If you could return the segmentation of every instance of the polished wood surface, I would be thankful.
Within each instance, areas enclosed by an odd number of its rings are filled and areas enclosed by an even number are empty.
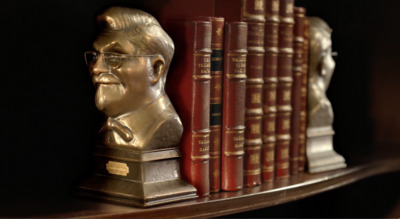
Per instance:
[[[339,170],[316,174],[311,174],[303,173],[284,181],[278,181],[273,184],[264,183],[260,186],[248,188],[239,191],[215,193],[208,197],[150,208],[137,208],[125,206],[121,206],[92,200],[82,199],[75,197],[67,201],[63,201],[64,205],[59,203],[56,210],[51,210],[52,214],[38,214],[32,211],[32,215],[43,217],[68,217],[91,218],[130,217],[149,218],[193,218],[214,217],[263,208],[297,200],[350,184],[365,178],[385,173],[400,171],[400,160],[397,155],[389,158],[385,158],[374,161],[365,161],[358,165],[353,165],[348,168]],[[37,208],[50,209],[51,205],[47,206],[43,203]],[[18,216],[17,213],[12,216]]]

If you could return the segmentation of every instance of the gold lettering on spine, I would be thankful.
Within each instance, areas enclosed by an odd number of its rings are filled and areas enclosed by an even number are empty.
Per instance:
[[[261,128],[260,124],[252,124],[251,127],[251,133],[254,134],[260,134],[261,132]]]
[[[282,129],[285,130],[289,130],[290,128],[290,119],[286,119],[282,121]]]
[[[292,14],[293,13],[293,9],[294,7],[293,3],[290,3],[286,5],[286,13],[288,14]]]
[[[220,173],[218,169],[214,169],[213,173],[214,177],[218,177]]]
[[[220,36],[222,35],[222,28],[218,28],[216,31],[217,35]]]
[[[244,144],[244,136],[240,135],[242,136],[237,136],[233,137],[234,144],[234,148],[243,148]]]
[[[255,1],[254,10],[264,10],[264,5],[262,0],[257,0]]]
[[[209,145],[210,143],[208,138],[206,139],[202,139],[198,140],[198,143],[200,147],[199,146],[199,151],[202,152],[209,152]]]
[[[199,63],[196,65],[197,71],[195,75],[193,75],[193,78],[197,80],[198,79],[211,79],[210,73],[211,59],[211,55],[209,54],[195,54],[195,55],[197,58],[196,59]]]
[[[285,90],[283,96],[283,100],[286,101],[290,101],[291,99],[291,90]]]
[[[276,101],[276,91],[274,90],[272,91],[270,91],[269,96],[270,101]]]
[[[256,103],[261,103],[261,94],[259,93],[254,93],[250,96],[252,97],[251,99],[251,103],[255,104]]]
[[[281,150],[281,154],[280,155],[281,159],[285,159],[289,158],[289,149],[287,148],[285,148]]]
[[[235,67],[234,69],[234,73],[237,74],[246,74],[246,55],[239,55],[236,57],[232,57],[232,59],[231,59]]]
[[[209,146],[204,146],[206,147],[200,147],[200,152],[208,152],[209,150]]]
[[[274,161],[274,151],[270,151],[266,153],[265,161],[266,160],[268,162]]]
[[[275,0],[277,1],[273,1],[272,4],[272,9],[271,10],[275,12],[278,12],[279,10],[279,0]]]
[[[211,58],[210,56],[205,56],[202,61],[203,61],[203,63],[199,63],[198,66],[199,70],[200,68],[200,73],[203,74],[210,74]]]
[[[256,153],[258,154],[254,154],[250,155],[249,159],[250,161],[250,163],[251,165],[260,164],[260,154]]]
[[[127,176],[129,172],[129,168],[126,163],[117,162],[113,161],[108,161],[108,163],[106,165],[106,169],[108,172],[110,174],[123,176]]]
[[[272,121],[268,122],[268,129],[267,127],[268,132],[274,132],[275,130],[275,121]]]

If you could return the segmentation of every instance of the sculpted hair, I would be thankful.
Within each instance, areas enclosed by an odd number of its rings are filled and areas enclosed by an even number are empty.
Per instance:
[[[165,68],[163,81],[164,83],[174,52],[174,43],[167,33],[163,30],[159,23],[152,15],[137,9],[118,7],[111,7],[97,17],[97,23],[100,31],[105,32],[121,31],[125,32],[129,40],[136,48],[135,55],[150,55],[159,54],[164,58],[165,64]]]
[[[322,56],[322,47],[321,42],[323,42],[323,39],[329,38],[330,40],[331,36],[332,30],[325,21],[318,17],[311,17],[309,18],[310,24],[310,48],[309,46],[310,52],[310,73],[316,72],[314,71],[318,69],[316,69],[321,60]]]

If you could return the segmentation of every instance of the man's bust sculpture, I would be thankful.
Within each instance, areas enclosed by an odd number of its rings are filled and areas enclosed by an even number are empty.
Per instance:
[[[326,95],[327,90],[335,67],[335,63],[332,57],[332,44],[331,37],[332,29],[321,19],[317,17],[310,17],[310,38],[309,49],[310,61],[309,66],[308,97],[308,115],[307,138],[307,146],[306,151],[308,163],[308,171],[312,173],[336,169],[346,167],[345,161],[343,157],[335,152],[333,148],[333,138],[334,132],[332,127],[333,121],[333,112],[331,104]]]
[[[124,146],[133,148],[137,150],[144,151],[165,148],[176,145],[179,141],[183,131],[181,122],[165,92],[164,87],[168,70],[174,51],[174,46],[173,42],[160,26],[156,19],[150,15],[140,10],[117,7],[112,7],[96,18],[101,32],[93,44],[94,50],[85,53],[86,60],[96,89],[95,101],[97,108],[103,112],[108,118],[100,132],[103,137],[102,144],[108,146]]]
[[[120,7],[111,7],[96,18],[100,32],[93,45],[94,51],[85,52],[85,59],[96,90],[95,101],[97,108],[103,112],[107,117],[106,121],[100,131],[100,142],[94,149],[94,158],[95,168],[94,173],[80,184],[78,193],[84,195],[124,204],[139,206],[150,206],[198,197],[195,188],[181,179],[179,168],[179,151],[177,146],[182,135],[183,128],[180,120],[164,90],[167,74],[174,51],[174,46],[173,42],[154,17],[140,10]]]
[[[309,113],[309,127],[333,125],[333,113],[331,104],[326,95],[326,92],[335,68],[335,62],[332,57],[332,45],[331,36],[332,30],[322,19],[315,17],[310,17],[310,52],[309,75],[309,97],[308,101]]]

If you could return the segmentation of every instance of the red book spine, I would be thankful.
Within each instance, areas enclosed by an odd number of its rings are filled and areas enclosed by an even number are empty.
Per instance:
[[[307,117],[307,96],[308,78],[308,74],[309,52],[309,21],[307,17],[304,17],[304,23],[303,40],[304,38],[303,49],[304,53],[303,58],[304,58],[303,63],[303,71],[301,83],[301,91],[300,114],[300,128],[299,161],[299,172],[303,172],[305,168],[306,152],[306,139]]]
[[[292,110],[291,103],[291,94],[293,79],[292,75],[293,69],[293,29],[294,21],[293,16],[294,0],[280,0],[280,12],[279,35],[278,46],[279,50],[278,59],[278,75],[277,98],[277,114],[276,125],[277,131],[276,156],[275,154],[276,162],[276,178],[289,178],[289,148],[291,137],[291,114]]]
[[[305,9],[300,7],[295,7],[294,12],[294,17],[295,21],[294,28],[294,47],[293,70],[293,77],[292,100],[291,130],[290,158],[290,175],[296,175],[299,169],[300,139],[300,132],[301,96],[302,76],[304,72],[303,70],[304,52],[303,44],[304,42],[303,34],[304,30],[304,23]]]
[[[211,47],[212,51],[211,60],[211,69],[210,76],[211,74],[210,97],[210,170],[210,192],[216,192],[220,191],[221,174],[221,141],[222,143],[221,135],[222,113],[222,87],[224,50],[223,46],[224,34],[224,18],[220,17],[200,17],[199,19],[210,21],[212,25],[212,32]]]
[[[265,32],[265,50],[264,73],[264,78],[263,123],[262,140],[263,138],[262,155],[262,182],[271,182],[274,178],[274,173],[276,133],[275,134],[276,127],[276,114],[277,110],[276,103],[277,76],[278,54],[279,9],[279,0],[266,0],[265,19],[266,17]]]
[[[177,112],[181,119],[184,129],[181,141],[179,146],[182,154],[180,165],[183,178],[195,187],[199,196],[205,196],[209,195],[210,186],[209,185],[209,147],[210,127],[209,123],[210,101],[210,90],[211,42],[211,23],[207,21],[195,21],[191,22],[172,22],[169,30],[176,35],[171,36],[180,42],[180,47],[177,46],[177,55],[183,56],[186,59],[171,66],[169,80],[174,82],[168,87],[167,92],[170,95]]]
[[[224,76],[223,99],[223,113],[222,154],[222,162],[221,189],[229,191],[242,189],[243,185],[243,176],[244,134],[245,124],[244,120],[245,114],[245,99],[246,77],[247,34],[247,23],[243,22],[232,22],[225,24],[225,41]]]
[[[261,157],[262,137],[261,133],[262,129],[262,118],[263,114],[262,105],[263,83],[264,55],[265,51],[264,48],[265,14],[264,10],[265,0],[242,0],[242,20],[248,22],[247,43],[247,48],[248,52],[247,57],[246,71],[247,77],[246,85],[245,116],[245,128],[244,157],[244,186],[253,186],[261,184],[261,168],[260,161]]]

